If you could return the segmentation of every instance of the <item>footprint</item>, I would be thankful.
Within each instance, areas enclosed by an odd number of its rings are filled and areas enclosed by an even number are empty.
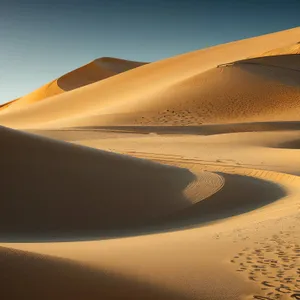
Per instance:
[[[270,283],[271,282],[265,281],[264,281],[260,283],[262,283],[262,284],[268,287],[273,287],[275,286]]]
[[[257,281],[257,277],[255,276],[249,276],[248,278],[253,281]]]
[[[276,288],[275,290],[281,293],[287,294],[285,293],[291,293],[291,291],[289,287],[278,287],[280,288]]]

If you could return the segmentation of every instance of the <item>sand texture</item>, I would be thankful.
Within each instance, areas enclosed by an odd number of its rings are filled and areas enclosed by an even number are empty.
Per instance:
[[[19,110],[29,105],[27,104],[32,104],[53,96],[61,94],[104,79],[143,65],[147,63],[130,61],[121,59],[107,57],[103,57],[95,60],[56,79],[46,84],[29,94],[0,106],[0,109],[4,107],[9,108],[9,110]]]
[[[112,58],[102,58],[64,75],[44,87],[0,107],[1,164],[0,255],[1,267],[0,271],[1,291],[9,299],[83,300],[87,299],[205,300],[287,300],[300,299],[300,62],[299,47],[300,27],[196,51],[147,64]]]

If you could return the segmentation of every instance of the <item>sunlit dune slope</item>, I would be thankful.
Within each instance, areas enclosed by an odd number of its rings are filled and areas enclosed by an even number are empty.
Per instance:
[[[196,176],[186,169],[161,165],[153,162],[57,141],[0,127],[1,149],[1,157],[4,158],[0,172],[2,180],[1,193],[0,230],[3,234],[26,232],[31,233],[44,233],[49,231],[68,232],[88,230],[121,229],[132,226],[144,224],[155,218],[163,217],[193,204],[195,198],[192,190],[195,185]]]
[[[143,65],[147,63],[131,61],[121,59],[106,57],[102,57],[104,58],[97,59],[92,62],[64,75],[57,79],[57,86],[66,91],[72,90],[98,81]]]
[[[16,101],[17,101],[21,98],[16,98],[18,99],[15,99],[0,105],[0,110],[5,109]]]
[[[146,65],[92,84],[48,99],[16,111],[0,113],[0,124],[20,128],[105,125],[112,125],[133,124],[137,125],[150,124],[176,124],[180,125],[197,124],[208,122],[247,120],[268,119],[282,118],[287,119],[293,118],[292,110],[299,101],[298,78],[294,71],[275,68],[269,69],[264,66],[253,66],[245,63],[226,67],[229,63],[246,59],[251,56],[298,42],[300,31],[300,26],[293,29],[230,43],[188,53]],[[287,107],[288,111],[281,115],[283,109]],[[280,107],[275,106],[280,102]],[[278,111],[279,115],[273,113]],[[269,117],[269,113],[274,114]]]
[[[197,125],[204,123],[255,121],[288,120],[299,119],[300,111],[300,79],[299,72],[292,70],[270,66],[261,59],[253,62],[240,62],[236,64],[213,69],[182,81],[166,89],[148,101],[141,103],[132,103],[106,110],[107,115],[96,117],[90,116],[73,123],[79,126],[110,125]]]
[[[87,85],[129,70],[138,67],[146,63],[125,60],[116,58],[104,57],[95,60],[62,76],[57,79],[50,82],[41,87],[25,96],[18,99],[12,103],[10,101],[9,109],[19,108],[18,109],[29,104],[34,103],[49,97]]]

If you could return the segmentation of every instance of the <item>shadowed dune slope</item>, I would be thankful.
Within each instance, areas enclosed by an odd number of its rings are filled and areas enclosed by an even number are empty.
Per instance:
[[[87,230],[117,229],[144,224],[153,219],[187,207],[193,203],[183,191],[194,181],[196,175],[185,169],[162,165],[148,161],[57,141],[0,127],[2,161],[0,165],[0,172],[2,180],[1,193],[0,230],[2,234],[60,232],[77,232]]]
[[[189,299],[188,297],[162,287],[145,283],[130,279],[130,277],[112,274],[108,271],[88,266],[71,260],[58,258],[7,248],[0,247],[0,255],[1,267],[0,276],[2,293],[9,299],[53,299],[62,300],[71,299],[75,300],[96,299],[103,299],[112,300],[121,299],[172,300],[184,300]]]
[[[72,90],[98,81],[143,65],[147,63],[131,61],[120,59],[107,57],[103,57],[92,62],[84,66],[66,74],[57,79],[57,85],[65,91]]]
[[[26,105],[34,103],[49,97],[63,93],[104,79],[140,66],[147,63],[131,61],[116,58],[104,57],[95,60],[62,76],[48,83],[36,90],[12,102],[6,103],[11,105],[5,107],[11,109],[19,109]]]
[[[277,54],[279,55],[267,56],[263,56],[250,59],[243,60],[235,62],[234,64],[253,64],[267,67],[272,68],[279,68],[283,70],[297,71],[300,72],[300,55],[298,54],[280,54],[282,55]]]
[[[300,54],[300,41],[298,41],[297,43],[280,48],[277,48],[266,52],[259,56],[271,56],[278,55],[295,54]],[[300,40],[300,36],[299,39]]]
[[[272,145],[270,146],[276,148],[289,149],[298,149],[296,150],[300,149],[300,138],[298,139],[296,139],[287,141],[280,143],[274,144],[276,145]]]
[[[285,88],[278,84],[273,87],[271,81],[258,79],[256,73],[262,74],[262,69],[256,69],[254,77],[248,66],[225,70],[221,68],[215,68],[219,65],[241,60],[257,53],[261,53],[298,42],[300,31],[300,26],[293,29],[230,43],[188,53],[142,66],[123,73],[42,101],[16,111],[2,112],[0,116],[0,124],[17,128],[54,127],[83,125],[128,124],[142,124],[147,123],[154,124],[171,123],[168,116],[163,120],[157,122],[158,113],[165,114],[167,109],[176,111],[175,121],[180,124],[198,124],[202,122],[235,121],[244,117],[254,120],[258,119],[269,110],[269,104],[259,116],[255,113],[261,105],[257,103],[267,98],[272,99],[273,95],[282,95],[281,102],[288,102],[287,106],[290,107],[292,98],[298,93],[295,87]],[[238,110],[246,103],[241,98],[248,95],[251,88],[254,93],[251,105],[255,104],[253,117],[250,105],[246,105],[237,116],[237,110],[231,105],[238,102]],[[179,115],[175,108],[179,107],[180,113],[188,114],[187,110],[191,101],[195,107],[204,107],[188,120]],[[216,108],[214,103],[222,103],[221,107]],[[282,76],[295,78],[289,73]],[[258,91],[261,87],[263,89],[261,97]],[[288,111],[284,118],[289,119]],[[289,70],[279,70],[283,72],[292,72]],[[138,119],[145,116],[146,121]],[[233,96],[228,97],[232,89]],[[225,87],[224,96],[222,91]],[[232,88],[227,87],[228,83]]]

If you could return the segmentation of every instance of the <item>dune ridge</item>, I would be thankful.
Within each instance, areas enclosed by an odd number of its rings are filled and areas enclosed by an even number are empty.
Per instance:
[[[295,44],[289,45],[285,47],[279,48],[274,49],[266,52],[261,55],[262,56],[271,56],[278,55],[295,54],[300,54],[300,43],[299,41]]]
[[[58,233],[118,229],[138,226],[191,205],[216,192],[222,187],[223,183],[219,176],[208,173],[197,175],[186,169],[165,166],[140,159],[135,159],[131,157],[74,145],[16,131],[1,127],[1,138],[3,145],[1,151],[6,160],[2,165],[1,172],[3,179],[1,213],[1,234],[37,233],[54,232]],[[18,189],[14,189],[15,183],[21,181],[22,185]]]
[[[33,128],[38,126],[49,127],[73,126],[79,123],[89,124],[89,119],[94,122],[105,124],[106,115],[116,115],[110,118],[115,125],[119,125],[123,122],[119,115],[130,110],[139,115],[150,112],[151,105],[159,100],[161,96],[168,97],[167,89],[176,91],[177,87],[190,78],[202,76],[204,72],[213,72],[218,65],[244,59],[255,54],[293,43],[298,42],[300,27],[293,29],[221,45],[181,55],[145,65],[106,79],[39,102],[15,112],[10,111],[0,113],[0,124],[17,128]],[[288,98],[293,97],[294,92],[287,88],[285,92],[281,89],[278,93],[288,94]],[[285,73],[283,77],[296,77],[290,74]],[[130,117],[127,123],[134,122],[134,118]],[[225,85],[226,77],[220,82]],[[214,90],[218,91],[218,86],[214,86]],[[195,87],[192,92],[197,93]],[[203,116],[199,115],[200,122]],[[82,101],[83,96],[86,100]]]
[[[16,109],[20,109],[25,106],[35,103],[47,98],[64,93],[65,92],[79,88],[104,79],[140,66],[147,63],[138,62],[115,58],[108,57],[104,57],[95,60],[83,66],[65,74],[58,78],[46,84],[34,91],[22,97],[7,103],[3,105],[3,108]]]

